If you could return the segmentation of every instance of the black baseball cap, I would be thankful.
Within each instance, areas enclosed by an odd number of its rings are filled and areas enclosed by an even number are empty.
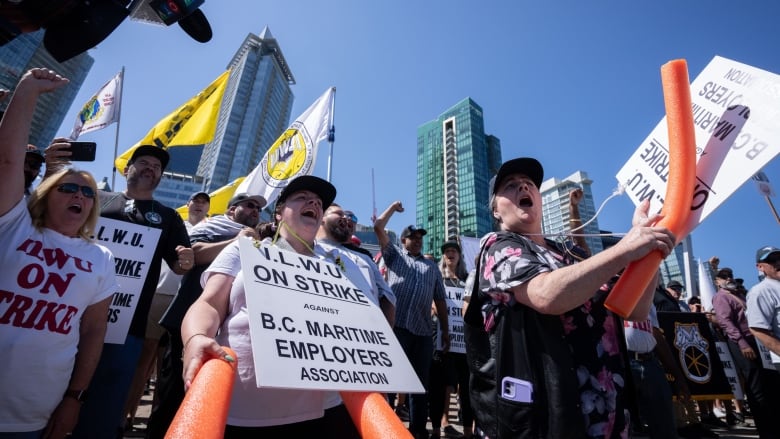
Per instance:
[[[166,168],[170,158],[169,153],[163,148],[151,145],[142,145],[137,147],[130,158],[130,162],[135,161],[138,157],[148,155],[156,158],[160,160],[163,171]]]
[[[413,234],[418,233],[422,236],[426,235],[427,231],[423,228],[419,228],[413,225],[409,225],[402,230],[401,237],[402,239],[406,238]]]
[[[197,198],[203,198],[208,202],[210,202],[210,196],[208,193],[204,192],[197,192],[193,194],[192,194],[189,199],[191,201]]]
[[[275,204],[282,203],[292,194],[298,191],[307,190],[317,194],[321,199],[323,210],[327,209],[335,200],[337,192],[335,187],[328,181],[312,175],[301,175],[292,180],[288,185],[283,188]]]
[[[455,241],[447,241],[442,244],[441,248],[441,252],[444,253],[448,248],[452,248],[456,249],[459,253],[463,253],[462,252],[460,245]]]
[[[233,196],[230,200],[228,204],[228,208],[232,207],[242,202],[249,200],[253,200],[259,204],[261,210],[265,207],[267,203],[266,199],[260,195],[251,195],[247,193],[238,193]]]
[[[31,144],[28,144],[26,148],[26,156],[29,157],[34,158],[39,166],[45,161],[44,155],[42,153],[38,148]]]
[[[667,288],[675,289],[676,290],[679,288],[680,291],[684,290],[684,288],[682,284],[679,281],[673,280],[667,284]]]
[[[770,246],[766,246],[757,250],[756,257],[756,263],[765,262],[768,257],[772,254],[780,251],[778,248]]]
[[[495,195],[497,189],[506,177],[513,174],[522,174],[528,177],[533,181],[537,188],[541,186],[544,174],[543,168],[539,161],[533,158],[521,157],[504,162],[499,169],[496,175],[491,181],[491,195]]]

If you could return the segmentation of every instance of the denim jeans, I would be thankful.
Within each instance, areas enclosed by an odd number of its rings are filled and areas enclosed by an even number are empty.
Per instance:
[[[636,389],[636,393],[640,414],[638,422],[644,422],[648,425],[649,437],[654,439],[677,438],[676,424],[673,407],[671,386],[666,379],[664,370],[655,356],[644,360],[630,359],[630,366]]]
[[[428,416],[428,399],[427,395],[428,381],[432,359],[433,351],[433,340],[432,335],[421,336],[416,335],[405,329],[401,328],[394,328],[394,332],[400,344],[427,393],[415,394],[410,394],[409,399],[409,409],[410,415],[409,430],[413,433],[427,433],[426,425]]]

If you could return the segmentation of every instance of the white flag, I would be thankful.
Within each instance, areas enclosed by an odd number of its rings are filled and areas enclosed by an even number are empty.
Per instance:
[[[78,114],[72,131],[69,137],[72,140],[76,140],[81,134],[105,128],[112,123],[119,121],[121,101],[122,71],[110,80],[94,95],[89,100],[81,109]]]
[[[699,261],[699,270],[698,270],[700,298],[703,310],[708,311],[712,311],[712,300],[716,292],[712,278],[710,274],[709,263],[706,261]]]
[[[283,188],[292,180],[298,176],[311,174],[314,167],[318,143],[328,137],[329,131],[333,124],[332,108],[335,97],[335,87],[331,87],[297,118],[281,136],[270,147],[261,161],[236,189],[235,193],[241,193],[245,192],[254,195],[262,195],[270,205],[274,202]]]

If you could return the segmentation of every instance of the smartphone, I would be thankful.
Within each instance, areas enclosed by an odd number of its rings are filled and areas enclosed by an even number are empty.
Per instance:
[[[96,152],[96,142],[88,142],[70,141],[70,147],[71,155],[69,158],[70,161],[94,161]]]
[[[504,399],[518,402],[529,403],[533,402],[533,386],[530,382],[512,377],[506,377],[502,378],[501,387],[501,397]]]

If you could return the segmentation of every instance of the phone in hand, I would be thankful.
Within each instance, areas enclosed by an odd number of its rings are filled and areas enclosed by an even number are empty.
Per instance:
[[[70,161],[94,161],[96,152],[96,142],[88,142],[70,141],[70,147],[71,155],[69,158]]]

